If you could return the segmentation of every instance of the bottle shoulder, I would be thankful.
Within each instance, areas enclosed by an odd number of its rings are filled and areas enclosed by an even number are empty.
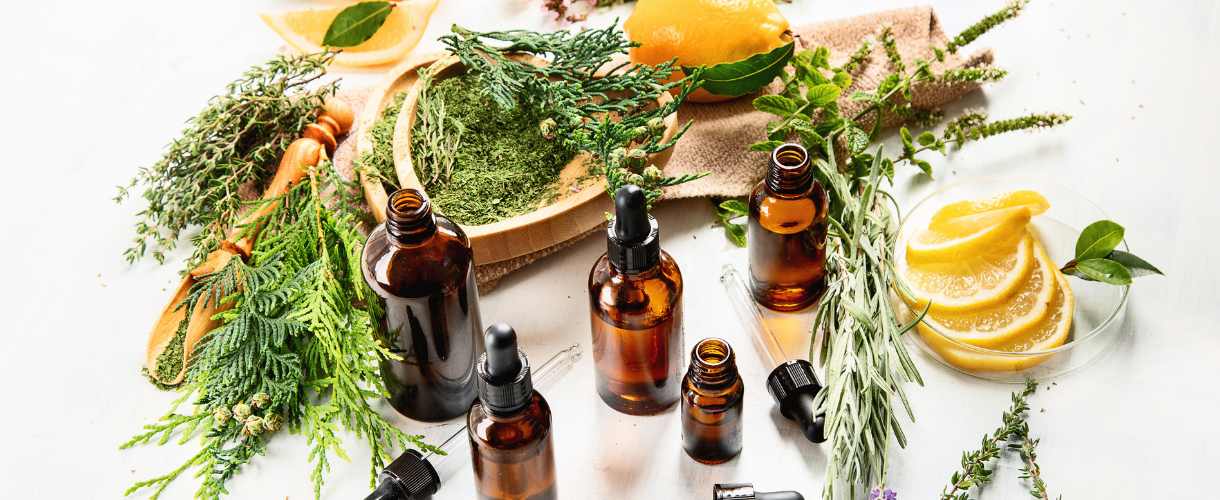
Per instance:
[[[469,274],[473,272],[473,251],[464,232],[456,224],[437,216],[437,232],[419,243],[406,245],[400,243],[387,235],[384,224],[375,229],[366,241],[361,258],[362,269],[369,284],[380,296],[416,297],[429,295],[439,289],[449,290],[465,284]]]
[[[535,390],[529,403],[519,411],[506,415],[496,414],[488,410],[477,400],[468,414],[468,434],[472,440],[481,447],[497,449],[512,449],[524,447],[549,437],[551,425],[551,410],[549,404],[541,394]]]

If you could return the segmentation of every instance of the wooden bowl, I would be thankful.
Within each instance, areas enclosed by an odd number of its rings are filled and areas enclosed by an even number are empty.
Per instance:
[[[606,213],[612,210],[611,198],[606,195],[606,180],[600,176],[594,181],[577,185],[578,179],[586,174],[589,154],[579,153],[561,170],[559,195],[548,204],[530,212],[489,224],[477,225],[461,225],[471,240],[477,264],[486,264],[503,261],[538,251],[579,236],[604,223]],[[395,127],[392,145],[396,170],[401,186],[425,190],[416,175],[409,148],[418,97],[414,74],[420,69],[444,58],[437,67],[435,79],[461,74],[466,69],[455,56],[442,55],[422,59],[417,63],[402,68],[412,73],[410,91],[404,102]],[[678,131],[676,113],[664,118],[663,140],[669,140]],[[668,161],[670,150],[650,157],[651,164],[661,167]],[[385,96],[369,96],[387,102],[395,87],[391,84],[384,87]],[[673,99],[667,92],[658,98],[658,105],[663,105]],[[545,60],[529,56],[520,56],[534,64],[546,64]],[[391,76],[391,82],[403,82],[405,75]],[[378,109],[374,116],[381,115]]]

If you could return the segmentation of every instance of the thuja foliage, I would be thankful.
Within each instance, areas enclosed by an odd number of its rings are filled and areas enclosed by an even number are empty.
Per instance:
[[[823,496],[833,499],[837,487],[847,484],[853,497],[857,487],[885,484],[890,439],[905,447],[900,414],[914,418],[903,387],[908,382],[923,383],[902,339],[920,318],[903,324],[888,295],[899,283],[894,277],[893,250],[898,230],[897,207],[884,185],[893,179],[895,164],[912,164],[930,176],[931,165],[917,155],[929,149],[944,152],[946,148],[1003,133],[1058,125],[1069,119],[1063,115],[1040,114],[989,122],[983,114],[971,111],[948,123],[942,135],[899,129],[904,149],[895,157],[871,145],[880,139],[886,124],[900,122],[932,126],[941,117],[938,111],[915,108],[911,98],[918,85],[937,83],[984,82],[1002,78],[1006,73],[998,68],[973,68],[936,73],[927,60],[905,61],[899,52],[889,27],[880,30],[874,40],[865,40],[841,67],[831,66],[829,50],[821,47],[799,52],[789,61],[790,71],[781,76],[783,91],[754,99],[755,108],[777,116],[766,128],[767,139],[752,146],[753,150],[770,151],[786,140],[800,140],[812,154],[818,180],[827,187],[832,202],[827,240],[827,290],[818,307],[814,329],[824,335],[821,352],[826,374],[826,389],[817,396],[818,409],[825,411],[830,453]],[[862,110],[847,117],[837,104],[844,92],[852,88],[853,74],[870,64],[886,64],[890,71],[875,89],[856,89],[849,98],[865,105]],[[1016,14],[1025,3],[1019,0],[970,27],[944,47],[932,47],[932,52],[942,58]],[[884,60],[874,61],[877,45]]]
[[[672,138],[664,138],[664,118],[676,112],[678,106],[698,84],[701,71],[676,82],[665,82],[675,69],[673,61],[655,65],[612,63],[613,59],[635,46],[618,27],[613,25],[600,29],[543,33],[517,30],[486,32],[475,32],[456,26],[441,40],[481,82],[484,93],[503,110],[525,105],[548,117],[539,124],[545,136],[560,141],[572,149],[589,152],[595,157],[594,172],[606,176],[610,194],[622,184],[635,183],[645,190],[651,202],[661,195],[661,188],[697,179],[701,175],[665,176],[647,161],[648,155],[669,149],[687,130],[689,123],[681,127]],[[548,64],[539,66],[511,58],[514,53],[547,57]],[[677,88],[677,95],[665,105],[656,105],[657,98]]]
[[[135,261],[150,253],[160,263],[189,228],[197,226],[200,230],[191,236],[194,252],[186,268],[201,262],[224,238],[227,230],[235,226],[245,206],[237,188],[248,183],[261,184],[270,178],[280,157],[287,147],[314,118],[324,99],[335,92],[335,84],[310,86],[324,75],[333,52],[297,56],[278,56],[261,65],[253,67],[227,86],[223,94],[213,97],[202,111],[188,120],[181,134],[169,144],[162,158],[150,166],[141,168],[128,185],[121,186],[115,200],[122,202],[136,186],[144,188],[141,196],[149,205],[139,213],[133,246],[124,252],[128,261]]]
[[[378,368],[380,360],[396,356],[387,350],[379,331],[380,303],[364,281],[359,263],[363,242],[355,215],[346,210],[329,210],[323,202],[323,192],[342,192],[346,189],[330,171],[330,163],[324,162],[310,171],[306,180],[281,197],[267,202],[277,206],[261,220],[263,228],[248,263],[236,258],[220,270],[201,279],[187,299],[188,311],[202,301],[221,305],[220,326],[209,333],[193,357],[180,397],[167,413],[121,447],[149,444],[198,444],[198,451],[177,467],[161,475],[135,483],[126,493],[150,490],[154,499],[188,470],[201,479],[196,498],[217,498],[227,493],[226,484],[243,467],[265,451],[267,442],[282,429],[305,438],[310,448],[311,479],[318,497],[333,456],[347,459],[339,435],[344,429],[363,441],[372,449],[372,476],[400,450],[409,447],[432,450],[419,436],[406,434],[384,419],[368,402],[386,396]]]

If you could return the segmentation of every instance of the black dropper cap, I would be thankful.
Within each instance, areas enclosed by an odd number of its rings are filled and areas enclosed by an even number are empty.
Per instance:
[[[365,498],[365,500],[430,500],[440,487],[440,479],[436,469],[415,450],[407,450],[384,469],[379,476],[379,483],[375,491]]]
[[[804,500],[804,498],[800,493],[793,491],[765,492],[759,492],[755,491],[752,484],[746,483],[728,483],[726,484],[715,484],[713,491],[713,500]]]
[[[478,395],[482,404],[494,413],[503,414],[515,412],[528,404],[533,394],[532,379],[527,357],[518,349],[517,338],[514,329],[505,323],[499,322],[488,327],[485,332],[486,351],[480,358],[476,366],[478,377]]]
[[[659,228],[657,222],[647,211],[647,201],[644,191],[637,186],[628,184],[618,189],[615,194],[615,217],[607,226],[607,236],[608,258],[614,267],[623,273],[638,273],[653,267],[660,261]]]
[[[814,399],[822,387],[809,361],[798,359],[784,362],[775,368],[767,377],[767,388],[779,407],[782,415],[799,423],[806,438],[811,442],[820,443],[825,441],[824,428],[825,417],[817,412]]]

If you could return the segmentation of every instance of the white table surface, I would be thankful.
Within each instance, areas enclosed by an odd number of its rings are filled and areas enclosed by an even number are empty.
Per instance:
[[[164,411],[175,394],[156,390],[139,374],[147,331],[176,279],[182,251],[170,265],[126,264],[120,255],[130,241],[137,204],[113,204],[114,187],[154,160],[182,123],[239,71],[272,55],[282,44],[254,15],[260,9],[300,4],[229,1],[202,2],[24,2],[8,4],[0,22],[9,67],[0,83],[7,97],[3,136],[12,142],[4,170],[0,258],[7,266],[0,295],[5,346],[0,350],[0,380],[4,380],[0,481],[6,498],[117,498],[130,482],[167,471],[193,450],[183,447],[146,447],[120,453],[116,446]],[[1216,313],[1220,216],[1214,158],[1220,108],[1215,93],[1220,5],[1211,1],[1133,2],[1036,0],[1020,19],[979,40],[1012,75],[966,101],[1002,117],[1033,111],[1066,112],[1077,118],[1059,130],[991,139],[946,158],[931,157],[938,179],[925,183],[903,169],[894,192],[906,206],[945,180],[988,173],[1053,174],[1100,204],[1127,229],[1131,249],[1167,270],[1168,277],[1141,279],[1134,288],[1127,319],[1134,336],[1093,366],[1055,380],[1056,386],[1033,397],[1031,423],[1050,490],[1069,499],[1214,496],[1220,434],[1214,418],[1220,408],[1220,316]],[[559,486],[564,498],[706,498],[715,482],[751,481],[763,489],[796,489],[813,499],[821,492],[826,450],[797,438],[791,425],[775,416],[761,381],[766,373],[716,281],[721,262],[743,258],[713,226],[708,202],[699,200],[663,204],[656,213],[663,227],[663,246],[679,260],[686,280],[686,344],[711,335],[727,337],[737,348],[747,386],[745,452],[727,465],[700,466],[681,454],[677,413],[641,418],[616,415],[596,399],[588,358],[547,394],[555,413]],[[908,387],[918,422],[906,424],[910,446],[892,451],[889,483],[903,499],[930,498],[941,489],[962,452],[996,426],[1013,387],[964,377],[918,356],[926,387]],[[589,267],[605,247],[601,238],[591,238],[513,275],[482,299],[485,321],[507,320],[516,327],[532,360],[540,360],[569,343],[590,344],[584,281]],[[233,498],[310,498],[304,440],[277,435],[268,450],[230,483]],[[434,38],[454,22],[475,28],[553,28],[535,0],[442,1],[421,48],[436,48]],[[793,22],[827,19],[909,4],[903,1],[798,0],[781,8]],[[362,498],[367,488],[367,450],[349,438],[350,464],[337,459],[323,494],[327,498]],[[953,33],[1000,5],[1001,0],[933,2],[947,31]],[[1026,498],[1011,458],[985,498]],[[446,483],[438,499],[470,498],[474,493],[468,469]],[[437,439],[455,428],[409,422],[381,406],[404,429]],[[169,489],[168,498],[189,498],[195,486],[188,477]],[[355,75],[349,83],[371,82],[375,75]],[[627,15],[621,8],[595,19]]]

